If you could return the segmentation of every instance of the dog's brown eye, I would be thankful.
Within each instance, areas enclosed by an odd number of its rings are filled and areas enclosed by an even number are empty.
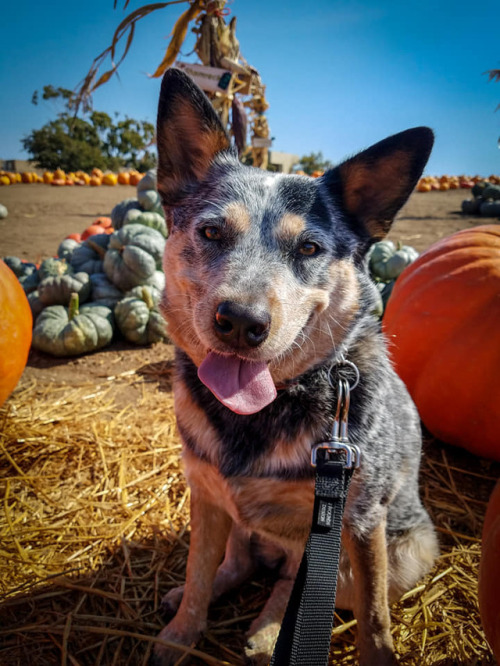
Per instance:
[[[299,251],[300,253],[305,256],[312,256],[316,254],[318,252],[319,248],[317,244],[310,242],[305,242],[300,246]]]
[[[215,241],[216,240],[220,240],[221,236],[221,233],[219,228],[215,226],[208,226],[203,228],[203,233],[205,237],[209,240]]]

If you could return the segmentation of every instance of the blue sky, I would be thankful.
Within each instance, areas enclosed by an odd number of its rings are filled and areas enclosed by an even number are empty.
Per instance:
[[[426,170],[430,174],[500,174],[500,111],[494,112],[500,101],[500,83],[489,82],[483,71],[500,67],[500,2],[484,0],[479,4],[434,0],[400,1],[270,0],[233,0],[228,7],[238,19],[237,34],[244,58],[261,73],[270,106],[268,117],[275,149],[302,155],[318,150],[334,163],[390,134],[416,125],[427,124],[436,132],[436,145]],[[124,0],[117,0],[117,9],[113,10],[113,0],[91,0],[85,3],[41,3],[30,0],[4,4],[0,26],[0,159],[25,158],[20,139],[53,118],[61,108],[55,103],[31,104],[32,93],[46,84],[74,88],[86,74],[95,56],[109,45],[115,28],[126,14],[144,4],[146,0],[132,0],[124,13]],[[187,3],[160,10],[138,23],[132,48],[116,76],[94,94],[94,109],[154,121],[160,81],[147,77],[161,61],[176,17],[187,7]],[[193,45],[191,37],[185,44],[183,60],[195,61],[194,56],[187,56]]]

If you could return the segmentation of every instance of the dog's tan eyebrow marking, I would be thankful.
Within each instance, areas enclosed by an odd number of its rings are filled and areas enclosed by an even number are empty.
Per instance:
[[[306,226],[306,220],[300,215],[292,213],[286,213],[278,220],[275,231],[277,236],[286,238],[295,237],[305,230]]]
[[[248,231],[251,223],[250,214],[243,204],[234,202],[225,207],[224,215],[227,223],[237,232],[244,233]]]

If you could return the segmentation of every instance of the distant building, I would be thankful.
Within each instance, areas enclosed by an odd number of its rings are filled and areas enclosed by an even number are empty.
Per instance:
[[[28,172],[34,172],[40,175],[43,175],[44,170],[36,167],[34,162],[27,160],[8,160],[0,159],[0,169],[5,171],[17,173]]]
[[[292,154],[278,151],[271,150],[269,153],[269,165],[272,165],[276,171],[284,173],[290,173],[294,165],[300,161],[300,157]]]

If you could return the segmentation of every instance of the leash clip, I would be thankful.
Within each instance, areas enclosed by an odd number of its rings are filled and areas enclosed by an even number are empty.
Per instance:
[[[361,452],[359,447],[349,442],[348,435],[348,415],[350,403],[350,390],[356,387],[359,381],[359,372],[356,366],[352,362],[347,361],[343,358],[342,363],[347,364],[355,370],[356,375],[354,384],[351,386],[346,378],[340,378],[338,382],[337,389],[338,395],[336,413],[332,429],[331,439],[326,442],[321,442],[313,446],[311,452],[311,465],[316,468],[318,451],[323,450],[330,454],[337,454],[342,451],[345,455],[345,469],[356,469],[360,467],[361,459]],[[331,385],[330,370],[328,378]]]

